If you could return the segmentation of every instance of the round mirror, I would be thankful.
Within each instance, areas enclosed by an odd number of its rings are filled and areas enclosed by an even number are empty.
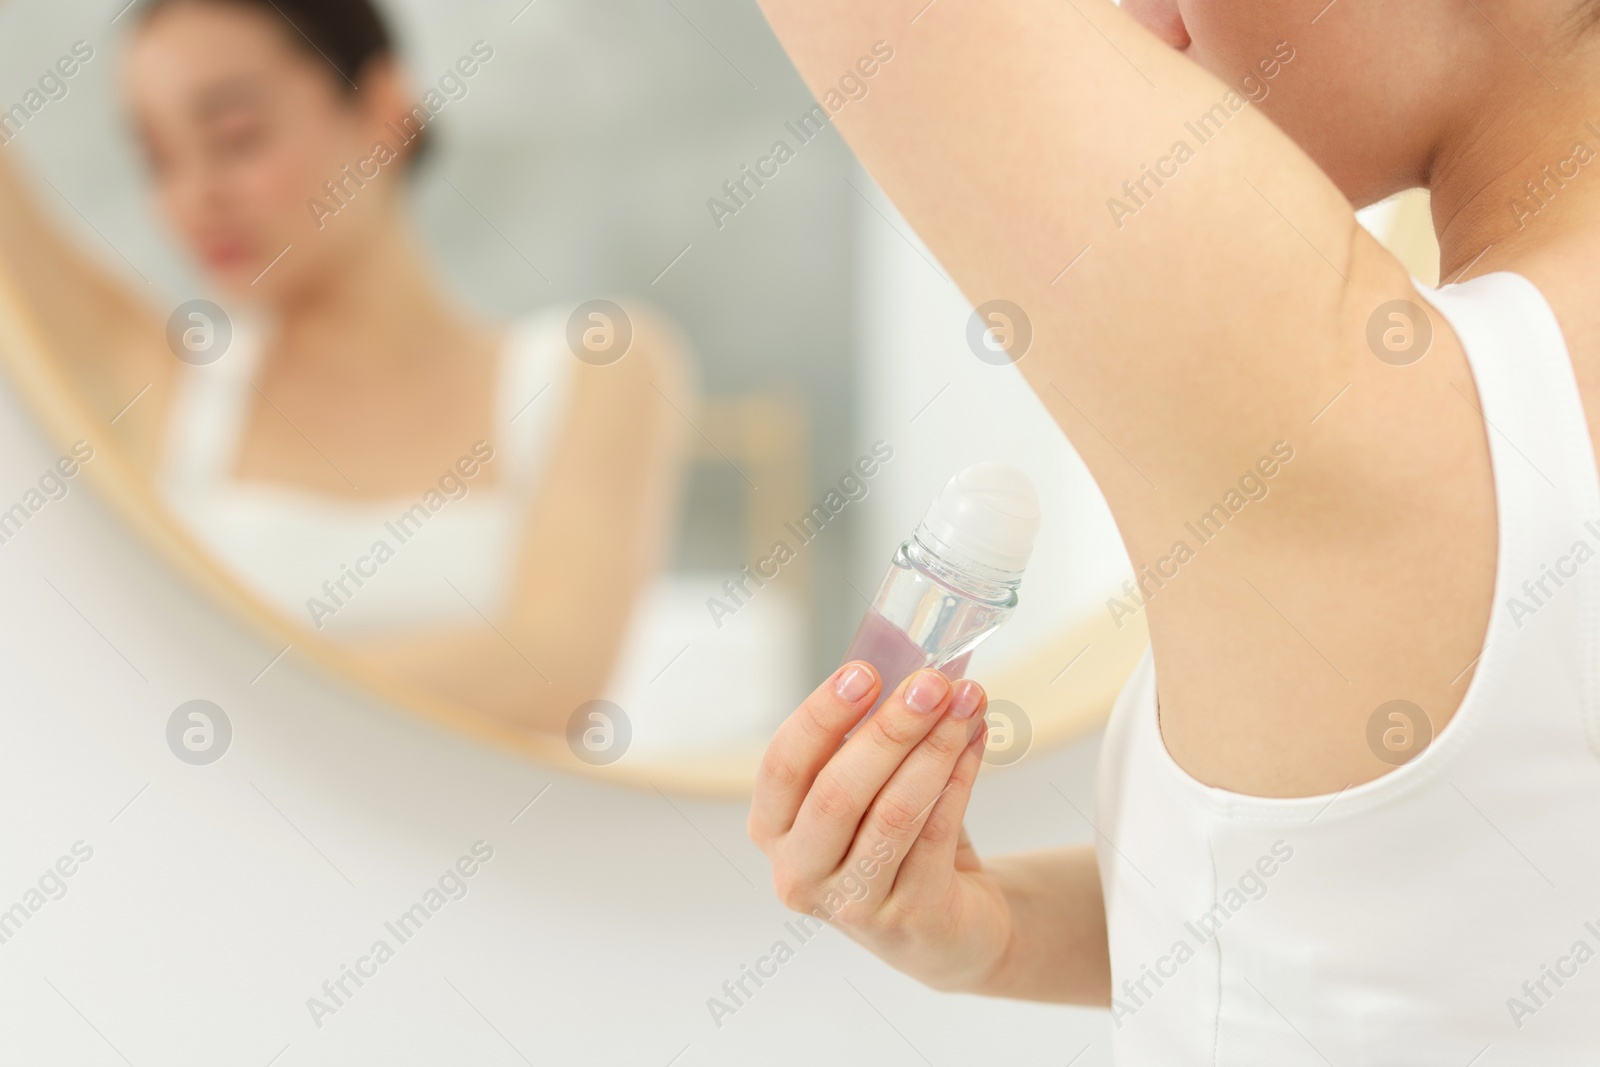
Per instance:
[[[708,793],[744,790],[770,731],[841,658],[891,557],[950,475],[976,460],[1006,460],[1032,477],[1044,519],[1015,618],[978,650],[970,669],[988,685],[998,719],[991,764],[1003,766],[1095,728],[1146,643],[1138,601],[1113,524],[1086,473],[1016,371],[1031,332],[1017,309],[971,306],[855,164],[831,124],[842,107],[865,107],[894,46],[883,42],[818,103],[799,82],[753,6],[710,24],[671,4],[556,5],[140,0],[118,12],[5,0],[0,128],[0,337],[8,377],[74,464],[134,533],[231,611],[274,635],[283,657],[307,657],[419,715],[578,769]]]

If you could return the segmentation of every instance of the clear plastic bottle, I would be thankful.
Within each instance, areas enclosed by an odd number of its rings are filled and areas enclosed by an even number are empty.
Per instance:
[[[865,660],[878,670],[884,684],[879,703],[908,675],[925,667],[938,667],[953,678],[964,674],[972,650],[1010,617],[1018,602],[1018,591],[1040,522],[1038,499],[1031,482],[1021,471],[1002,463],[980,463],[964,469],[947,483],[909,540],[901,544],[843,661]]]

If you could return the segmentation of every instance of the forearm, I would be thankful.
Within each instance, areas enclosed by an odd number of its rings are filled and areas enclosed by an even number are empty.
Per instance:
[[[129,318],[150,313],[134,301],[124,288],[54,225],[32,182],[26,180],[19,167],[19,149],[10,146],[0,149],[0,258],[35,314],[51,329],[52,336],[79,343],[91,339],[103,345],[107,331],[126,328]]]
[[[981,984],[970,992],[1008,998],[1094,1006],[1109,1004],[1110,976],[1104,903],[1093,846],[1085,846],[1007,855],[984,860],[984,868],[1002,889],[1011,913],[1011,938],[998,963]]]
[[[13,309],[20,322],[30,327],[38,345],[29,348],[58,367],[95,414],[108,423],[122,413],[108,433],[123,446],[126,456],[142,469],[151,470],[159,458],[166,398],[176,362],[167,349],[157,316],[53,225],[17,168],[18,148],[0,148],[0,290],[0,308]],[[126,411],[135,395],[144,402]]]
[[[578,691],[580,701],[600,697],[637,605],[659,573],[671,544],[687,453],[685,412],[693,410],[683,351],[668,328],[636,310],[634,347],[620,363],[603,367],[581,365],[570,409],[529,515],[506,623],[509,633],[525,634],[530,656],[539,658],[541,669],[575,677],[556,679],[558,686]]]

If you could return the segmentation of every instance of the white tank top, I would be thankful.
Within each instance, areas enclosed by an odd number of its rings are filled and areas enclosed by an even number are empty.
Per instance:
[[[508,334],[496,389],[492,445],[495,485],[475,488],[482,475],[451,482],[391,500],[347,500],[286,486],[238,481],[231,477],[255,394],[251,384],[261,360],[263,329],[237,322],[233,344],[223,358],[210,365],[184,368],[170,413],[161,487],[170,505],[210,550],[256,593],[295,620],[330,633],[358,633],[477,621],[478,610],[492,618],[504,608],[517,560],[520,535],[571,392],[573,358],[565,344],[563,314],[553,311],[520,321]],[[471,442],[463,442],[462,456],[471,453]],[[441,467],[438,480],[452,473]]]
[[[1538,290],[1521,276],[1501,273],[1424,294],[1457,331],[1474,376],[1489,434],[1499,531],[1494,607],[1481,657],[1458,712],[1419,755],[1375,781],[1333,795],[1294,799],[1259,799],[1205,786],[1178,768],[1159,736],[1155,660],[1148,653],[1116,703],[1105,739],[1099,783],[1097,844],[1110,939],[1117,1062],[1137,1066],[1375,1067],[1600,1064],[1600,713],[1595,685],[1600,626],[1600,480],[1569,354],[1554,315]]]
[[[428,501],[423,490],[390,500],[352,501],[283,486],[239,481],[232,478],[266,332],[258,324],[236,321],[233,345],[222,359],[208,366],[184,368],[170,413],[161,485],[169,504],[197,538],[258,595],[300,623],[315,626],[307,600],[331,603],[321,583],[338,580],[345,566],[355,568],[380,540],[394,551],[359,588],[347,578],[350,596],[321,622],[327,635],[367,634],[457,623],[476,628],[507,606],[522,536],[575,383],[576,361],[565,341],[566,313],[556,310],[518,322],[507,338],[495,400],[494,446],[498,483],[453,500],[441,492],[419,530],[400,519]],[[723,594],[724,572],[661,575],[639,593],[604,696],[625,708],[631,723],[632,751],[671,759],[763,743],[776,714],[795,705],[804,693],[804,615],[776,589],[741,610],[740,625],[716,629],[707,621],[706,599]]]

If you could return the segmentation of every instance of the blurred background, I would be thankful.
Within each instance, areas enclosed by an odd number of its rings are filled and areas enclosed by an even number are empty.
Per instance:
[[[506,320],[603,296],[653,305],[678,324],[689,345],[704,395],[689,438],[693,454],[665,575],[643,598],[620,657],[610,696],[634,718],[634,744],[664,751],[743,743],[762,736],[841,656],[892,553],[947,478],[971,461],[1005,459],[1030,473],[1043,498],[1045,522],[1018,616],[980,654],[977,670],[1023,656],[1100,605],[1128,569],[1112,523],[1086,473],[1014,369],[977,359],[966,336],[973,310],[857,165],[831,126],[802,144],[795,125],[814,105],[754,5],[723,0],[624,0],[603,4],[471,0],[451,4],[387,3],[414,84],[426,87],[480,40],[495,54],[430,128],[431,155],[411,178],[411,207],[442,278],[466,305]],[[163,312],[209,291],[152,213],[147,179],[118,93],[119,45],[138,10],[118,18],[118,6],[12,0],[0,13],[0,100],[18,99],[70,41],[92,40],[99,55],[5,150],[21,156],[42,206],[90,252]],[[880,440],[895,457],[750,605],[716,627],[706,602],[780,538]],[[708,203],[782,139],[796,154],[736,214],[717,216]],[[708,707],[707,688],[725,697]]]

